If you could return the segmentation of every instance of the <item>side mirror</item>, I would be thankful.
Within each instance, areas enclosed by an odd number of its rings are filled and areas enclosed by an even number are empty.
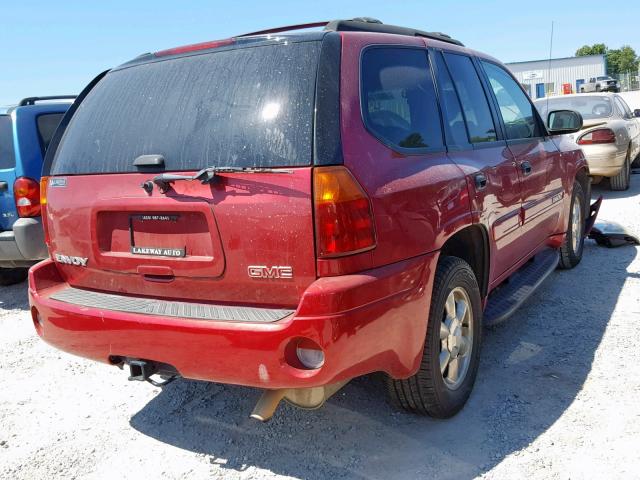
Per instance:
[[[551,135],[559,135],[575,133],[581,130],[583,126],[583,119],[581,114],[575,111],[569,110],[558,110],[549,112],[547,120],[548,130]]]
[[[640,109],[635,109],[633,112],[633,117],[640,118]]]

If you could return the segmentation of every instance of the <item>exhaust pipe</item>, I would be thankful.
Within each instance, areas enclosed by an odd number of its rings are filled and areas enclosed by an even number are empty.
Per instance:
[[[275,412],[281,400],[285,400],[289,403],[297,407],[305,409],[316,409],[322,406],[326,401],[329,398],[350,381],[348,379],[340,382],[317,387],[301,388],[294,388],[271,390],[265,390],[252,411],[250,418],[265,422],[271,419]]]

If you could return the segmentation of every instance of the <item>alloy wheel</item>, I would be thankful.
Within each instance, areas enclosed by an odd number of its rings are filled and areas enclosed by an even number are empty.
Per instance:
[[[572,235],[572,248],[574,253],[578,254],[582,235],[582,208],[579,201],[574,201],[572,212],[572,223],[571,227]]]
[[[439,357],[440,368],[444,383],[450,390],[455,390],[463,383],[470,365],[473,342],[473,315],[470,298],[464,288],[456,287],[449,293],[445,305],[445,310],[440,327],[440,337],[441,345]]]

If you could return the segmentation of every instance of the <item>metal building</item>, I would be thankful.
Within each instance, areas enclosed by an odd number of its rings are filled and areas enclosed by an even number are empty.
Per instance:
[[[589,55],[591,56],[571,57],[522,62],[506,63],[507,66],[533,99],[541,98],[550,95],[559,95],[567,93],[576,93],[580,91],[580,85],[595,77],[606,75],[606,55]]]

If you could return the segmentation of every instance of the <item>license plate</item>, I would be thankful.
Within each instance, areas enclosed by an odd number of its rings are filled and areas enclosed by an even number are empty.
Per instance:
[[[177,258],[181,258],[186,256],[186,248],[172,247],[161,247],[138,245],[136,243],[136,231],[133,226],[138,222],[146,224],[152,224],[156,222],[177,222],[179,215],[147,214],[139,214],[135,215],[131,215],[129,224],[130,230],[130,239],[131,241],[130,252],[135,255],[168,257]]]
[[[183,248],[161,248],[153,247],[131,246],[131,253],[137,255],[161,256],[168,257],[185,257],[187,251]]]

